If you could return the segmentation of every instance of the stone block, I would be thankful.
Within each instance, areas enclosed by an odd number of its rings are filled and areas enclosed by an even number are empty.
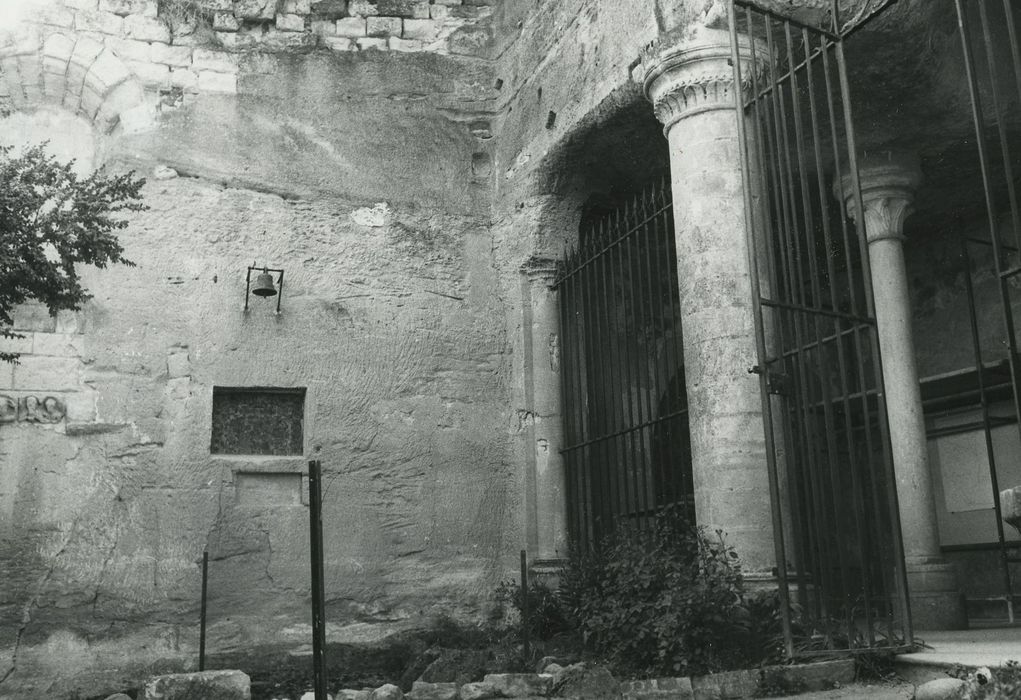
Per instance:
[[[74,49],[74,41],[65,35],[58,33],[54,33],[47,38],[43,46],[43,57],[50,58],[62,62],[67,62],[70,58]]]
[[[296,32],[282,31],[275,29],[269,29],[262,37],[260,45],[268,49],[281,49],[279,50],[309,48],[314,47],[317,37],[309,32]]]
[[[445,5],[435,4],[430,6],[430,18],[439,22],[441,22],[448,19],[450,15],[450,8]]]
[[[33,333],[28,333],[19,338],[10,338],[0,336],[0,352],[23,354],[28,354],[33,352]]]
[[[14,310],[12,329],[18,331],[32,331],[53,332],[56,327],[56,317],[51,315],[44,304],[33,302],[18,305]]]
[[[104,49],[104,44],[90,37],[84,36],[80,36],[76,42],[70,60],[71,63],[81,66],[89,66]]]
[[[232,50],[253,48],[259,46],[262,40],[263,33],[261,28],[249,30],[243,28],[236,32],[229,32],[221,31],[215,32],[218,42],[226,49]]]
[[[55,6],[45,6],[33,8],[33,18],[38,22],[43,24],[65,28],[71,28],[74,24],[74,13],[67,9]]]
[[[377,4],[374,0],[349,0],[348,7],[348,13],[353,16],[366,17],[380,14]]]
[[[76,31],[89,32],[96,32],[104,34],[117,35],[121,35],[124,22],[123,18],[112,13],[97,11],[95,12],[79,12],[74,15],[74,27]]]
[[[741,670],[724,672],[696,677],[690,680],[696,700],[722,699],[721,700],[752,697],[756,691],[758,677],[756,671]]]
[[[238,69],[238,64],[236,56],[225,52],[212,50],[201,48],[195,48],[192,54],[192,66],[193,70],[202,71],[213,71],[223,73],[236,73]]]
[[[378,11],[380,15],[390,15],[399,16],[407,18],[416,18],[421,19],[428,18],[429,14],[429,4],[428,0],[377,0]]]
[[[370,37],[385,37],[396,36],[400,37],[402,33],[402,19],[399,17],[386,17],[367,17],[366,35]]]
[[[237,94],[237,76],[235,75],[211,71],[199,71],[198,76],[197,87],[200,92]]]
[[[292,14],[307,15],[311,14],[311,0],[284,0],[282,5],[281,12],[287,14]]]
[[[202,5],[207,11],[220,12],[233,12],[233,0],[203,0]]]
[[[594,664],[578,663],[564,668],[560,668],[553,677],[552,686],[553,692],[557,697],[572,698],[584,698],[590,700],[607,700],[620,698],[620,683],[605,667]]]
[[[212,24],[214,31],[235,32],[240,29],[240,21],[236,18],[232,12],[226,11],[218,11],[213,14]]]
[[[323,37],[329,37],[336,36],[336,22],[332,20],[312,20],[310,23],[310,27],[313,34]]]
[[[33,334],[32,345],[32,352],[37,355],[70,357],[80,357],[84,347],[84,335],[76,333],[46,333],[38,332]]]
[[[195,698],[216,698],[216,700],[251,700],[250,677],[242,671],[207,671],[194,673],[174,674],[156,677],[149,680],[143,689],[140,700],[191,700]]]
[[[459,692],[461,700],[487,700],[491,698],[495,698],[502,697],[496,686],[491,683],[485,682],[470,682],[462,685]]]
[[[157,17],[157,3],[153,0],[99,0],[99,9],[108,12],[123,16],[134,14],[152,18]]]
[[[281,13],[276,16],[275,24],[277,28],[282,31],[295,32],[300,32],[305,30],[305,16],[294,14],[285,14]]]
[[[428,42],[433,40],[437,37],[439,30],[439,25],[435,20],[423,19],[406,19],[403,23],[403,38]]]
[[[334,51],[354,51],[358,50],[358,47],[354,40],[349,38],[332,36],[327,36],[322,38],[325,45],[330,49]]]
[[[167,375],[172,378],[185,377],[190,375],[190,364],[188,352],[182,349],[178,351],[172,352],[167,356]]]
[[[494,686],[503,697],[515,697],[544,696],[548,695],[551,689],[553,676],[546,674],[512,673],[486,674],[483,681]]]
[[[170,70],[168,66],[161,64],[156,64],[147,62],[127,61],[128,66],[140,81],[147,86],[164,86],[169,85]]]
[[[402,691],[398,686],[391,684],[384,684],[371,692],[369,696],[369,700],[403,700],[405,696]]]
[[[461,0],[433,0],[433,5],[448,6],[457,6],[462,4]]]
[[[342,689],[337,691],[336,700],[368,700],[372,691],[367,690]]]
[[[310,3],[311,11],[314,15],[323,19],[337,20],[347,15],[347,0],[318,0]]]
[[[61,397],[65,406],[66,416],[68,423],[87,423],[95,421],[97,417],[97,407],[96,402],[97,396],[97,392],[91,391],[83,391],[81,392],[73,392],[65,394]]]
[[[20,391],[70,391],[79,388],[79,373],[80,363],[77,358],[41,356],[30,355],[22,357],[14,369],[13,387]]]
[[[173,68],[170,74],[170,82],[171,86],[182,88],[183,90],[192,91],[197,89],[198,79],[198,74],[194,71],[184,68]]]
[[[130,72],[123,62],[115,56],[112,50],[108,49],[103,51],[93,63],[89,73],[89,83],[94,84],[98,82],[102,88],[109,89],[130,77]]]
[[[336,21],[336,36],[355,38],[366,36],[367,23],[366,19],[359,17],[343,18]]]
[[[190,67],[192,60],[192,48],[187,46],[175,46],[159,43],[151,44],[150,60],[156,63],[164,64],[173,67]]]
[[[124,32],[127,37],[140,40],[153,42],[170,43],[171,37],[169,28],[161,21],[154,18],[137,15],[131,15],[124,18]]]
[[[420,681],[415,681],[410,692],[407,697],[411,700],[459,700],[458,685],[455,683],[431,683]]]
[[[957,678],[940,678],[923,683],[916,688],[914,696],[915,700],[950,700],[961,697],[961,692],[967,682]]]
[[[235,16],[241,19],[250,19],[254,20],[263,19],[273,19],[279,10],[280,0],[235,0],[234,7],[234,12]]]
[[[114,52],[119,57],[126,60],[145,62],[150,61],[152,43],[131,39],[123,39],[111,37],[106,43]]]
[[[68,8],[83,11],[93,11],[97,9],[98,5],[98,0],[64,0],[64,5]]]
[[[13,378],[14,364],[6,362],[0,362],[0,390],[8,390],[13,389]]]
[[[387,46],[390,51],[399,52],[419,52],[424,50],[425,46],[423,41],[412,39],[405,39],[395,36],[390,36],[387,40]]]

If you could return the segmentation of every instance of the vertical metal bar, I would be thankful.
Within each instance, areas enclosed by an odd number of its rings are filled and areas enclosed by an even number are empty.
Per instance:
[[[894,546],[894,555],[899,571],[899,601],[904,622],[905,643],[913,644],[913,628],[907,596],[907,585],[898,501],[889,433],[885,396],[885,388],[882,376],[882,358],[877,335],[874,330],[871,334],[873,356],[876,360],[874,371],[876,378],[878,415],[886,475],[885,485],[887,490],[891,522],[891,539]],[[857,161],[856,142],[851,109],[850,89],[846,73],[846,63],[842,41],[836,41],[835,47],[844,117],[854,197],[858,213],[856,224],[859,235],[859,240],[866,306],[872,317],[875,308],[871,269],[868,255],[864,217],[864,207]]]
[[[961,254],[966,266],[965,281],[969,312],[969,322],[979,394],[988,467],[993,495],[994,510],[1002,572],[1004,578],[1005,592],[1008,598],[1012,602],[1013,589],[1009,558],[1003,524],[996,461],[990,420],[989,405],[982,358],[980,335],[977,320],[976,305],[972,275],[972,263],[967,238],[962,236],[960,240]]]
[[[634,526],[638,525],[641,511],[640,472],[637,445],[638,432],[634,430],[635,424],[634,395],[636,384],[635,370],[637,350],[632,351],[632,345],[637,336],[635,332],[629,331],[627,324],[636,324],[636,310],[640,303],[636,303],[636,292],[638,285],[633,278],[633,269],[630,263],[632,251],[639,233],[635,230],[618,247],[618,265],[617,274],[622,288],[621,301],[624,305],[623,312],[617,315],[625,324],[622,335],[624,362],[623,394],[622,398],[627,404],[621,408],[629,431],[624,437],[627,446],[626,453],[630,456],[625,460],[628,479],[631,483],[631,494],[627,501],[627,513]],[[626,223],[630,227],[635,222],[644,220],[644,214],[636,204],[632,209],[632,219]]]
[[[830,370],[824,338],[827,334],[823,326],[833,322],[821,314],[816,314],[813,324],[815,340],[813,349],[807,354],[813,358],[818,380],[811,383],[819,390],[813,390],[811,397],[814,406],[821,402],[823,423],[817,468],[817,488],[818,508],[824,514],[823,524],[831,534],[824,552],[826,556],[825,565],[829,571],[835,562],[840,574],[834,577],[830,596],[836,604],[843,598],[839,608],[843,610],[846,625],[850,626],[851,607],[847,587],[850,581],[842,544],[844,539],[835,535],[844,531],[838,514],[843,500],[839,498],[840,486],[836,477],[839,469],[834,437],[836,433],[830,389]],[[804,220],[804,237],[812,302],[809,306],[822,310],[823,304],[819,267],[816,255],[818,245],[809,186],[805,150],[805,132],[799,90],[798,70],[791,69],[790,76],[790,87],[799,180]],[[785,37],[788,57],[792,66],[798,63],[794,48],[790,23],[785,23]],[[806,61],[810,60],[807,29],[802,31]],[[837,557],[831,556],[835,548]]]
[[[530,644],[530,621],[531,617],[529,591],[527,556],[527,551],[523,548],[520,552],[520,570],[521,582],[520,586],[521,602],[522,630],[522,654],[527,663],[530,659],[531,655]]]
[[[968,83],[987,213],[991,245],[993,250],[994,266],[998,278],[1002,309],[1002,316],[1008,345],[1015,414],[1019,431],[1021,431],[1021,397],[1019,389],[1018,351],[1010,292],[1002,267],[1003,258],[996,224],[997,212],[992,188],[982,105],[970,38],[968,32],[968,21],[965,9],[960,0],[954,0],[958,18],[958,26],[963,48],[965,70]],[[987,55],[992,52],[989,44],[988,27],[983,15],[983,24]],[[994,492],[994,503],[999,511],[999,492]],[[1013,197],[1013,181],[1007,181],[1008,189]],[[1001,141],[1005,140],[998,114],[996,120],[1001,129]],[[1008,596],[1012,596],[1008,571]],[[994,104],[998,101],[994,84]],[[997,523],[1000,524],[1001,520],[997,511]],[[995,72],[991,78],[995,84]],[[1013,210],[1017,203],[1012,203]]]
[[[793,656],[793,642],[791,626],[783,526],[779,507],[780,503],[773,432],[773,421],[766,368],[767,358],[762,314],[761,291],[756,254],[757,247],[755,237],[753,208],[754,204],[745,120],[744,97],[735,8],[733,1],[728,4],[728,16],[731,44],[731,61],[733,65],[736,107],[735,112],[740,153],[745,211],[745,226],[755,332],[757,360],[761,369],[759,380],[769,487],[771,500],[771,508],[778,586],[783,622],[783,634],[785,651],[788,656]],[[749,42],[754,44],[754,35],[748,35]],[[752,73],[756,70],[753,53]]]
[[[650,291],[652,282],[648,269],[644,264],[643,252],[647,253],[649,247],[656,244],[655,238],[647,236],[633,241],[629,258],[631,274],[635,278],[634,293],[638,301],[634,306],[636,354],[635,379],[635,389],[638,393],[635,399],[637,425],[644,426],[635,432],[636,450],[635,469],[640,471],[638,507],[639,511],[638,526],[643,530],[648,524],[648,518],[651,507],[650,449],[651,441],[647,436],[652,433],[649,424],[652,419],[650,362],[652,358],[647,336],[644,355],[636,351],[651,324],[653,301]],[[645,216],[653,211],[655,204],[647,200]],[[655,191],[654,187],[646,190],[646,197],[651,197]]]
[[[312,614],[313,678],[315,700],[327,700],[325,660],[325,606],[323,558],[321,464],[317,459],[308,463],[309,473],[310,531]]]
[[[589,370],[590,364],[588,332],[591,325],[585,282],[587,273],[583,271],[571,277],[577,325],[576,338],[576,385],[578,393],[577,408],[577,445],[587,439],[591,429],[591,422]],[[594,495],[592,487],[593,461],[587,458],[589,448],[579,448],[573,452],[578,474],[579,501],[578,501],[580,529],[584,534],[583,545],[590,548],[594,543],[593,517],[594,509]],[[582,257],[581,241],[573,253],[573,265],[577,266]]]
[[[802,29],[803,39],[806,49],[806,79],[808,90],[813,149],[819,199],[822,209],[820,216],[822,226],[830,307],[834,310],[840,310],[836,288],[838,278],[832,253],[834,245],[830,221],[831,214],[825,178],[821,143],[822,139],[817,102],[810,35],[807,30]],[[834,325],[836,333],[834,339],[840,388],[840,400],[843,416],[844,440],[848,458],[852,493],[858,494],[857,471],[853,466],[854,442],[852,423],[850,393],[847,372],[847,361],[842,332],[842,322],[838,320]],[[854,529],[858,543],[858,562],[863,578],[862,584],[867,597],[872,588],[868,569],[869,565],[865,545],[867,540],[863,526],[861,508],[857,507],[858,501],[852,497]],[[868,629],[873,629],[872,606],[865,604],[865,621]],[[822,37],[819,44],[823,54],[826,50],[826,39]],[[834,493],[834,503],[839,502],[838,494]]]
[[[560,450],[565,471],[564,479],[567,516],[568,540],[572,543],[577,542],[578,532],[574,522],[574,511],[576,507],[576,494],[573,483],[574,473],[572,455],[573,451],[562,448],[574,445],[573,410],[575,399],[571,384],[573,369],[570,354],[574,346],[570,336],[568,304],[569,300],[566,281],[563,276],[567,259],[566,248],[559,261],[557,274],[553,286],[557,293],[557,297],[561,358],[560,372],[561,392],[561,419],[564,442]]]
[[[787,108],[783,85],[778,83],[773,90],[775,119],[778,130],[777,140],[781,173],[779,185],[788,223],[784,228],[785,242],[789,252],[787,258],[790,267],[788,271],[792,278],[793,303],[806,307],[811,306],[807,296],[805,267],[802,262],[802,243],[804,239],[798,222]],[[812,407],[814,391],[807,371],[806,328],[807,318],[800,312],[794,312],[792,316],[796,354],[795,395],[794,404],[802,434],[804,449],[803,473],[808,480],[808,487],[811,497],[805,504],[814,515],[813,520],[817,520],[827,510],[823,507],[816,471],[821,457]],[[833,589],[833,576],[826,566],[825,552],[830,548],[823,538],[831,536],[826,528],[811,528],[813,558],[822,584],[823,595],[817,597],[819,616],[828,616],[829,606],[825,594]],[[777,53],[771,22],[766,23],[766,38],[772,65]],[[787,65],[793,79],[796,64],[793,55],[787,54]],[[783,22],[785,32],[789,30],[789,23]]]
[[[857,384],[864,442],[858,449],[864,448],[867,457],[862,460],[856,459],[852,446],[852,475],[858,476],[858,464],[865,464],[868,484],[873,494],[873,507],[877,508],[882,501],[879,495],[877,479],[874,466],[875,450],[865,358],[866,348],[871,327],[855,322],[852,326],[853,332],[851,338],[855,361],[853,381]],[[846,270],[846,289],[850,290],[848,301],[852,316],[871,316],[871,309],[862,310],[861,304],[865,302],[864,291],[869,282],[863,274],[854,275],[855,262],[852,255],[857,249],[860,253],[861,234],[856,228],[857,246],[852,240],[844,208],[845,195],[842,191],[839,206],[844,265]],[[831,42],[822,55],[834,166],[838,182],[844,173],[843,162],[837,128],[839,118],[833,97],[837,90],[833,85],[831,75],[833,70],[829,58],[830,48],[836,53],[836,47]],[[866,531],[871,539],[862,544],[871,554],[869,558],[876,562],[886,591],[892,591],[895,587],[891,583],[877,544],[883,541],[881,521],[875,517],[868,517],[866,521]],[[862,485],[856,496],[864,501],[866,485]],[[857,178],[857,168],[853,167],[853,175]],[[863,293],[863,298],[859,299],[858,291]]]
[[[647,446],[646,467],[651,484],[647,493],[648,505],[645,525],[651,524],[651,514],[660,504],[659,490],[662,484],[662,466],[658,459],[654,449],[655,424],[653,420],[658,417],[659,405],[655,398],[661,394],[653,348],[658,328],[657,318],[664,313],[661,301],[657,293],[658,287],[654,284],[662,278],[654,273],[653,252],[659,250],[661,241],[657,237],[653,240],[647,241],[644,247],[644,275],[647,285],[648,315],[649,353],[647,370],[649,387],[646,393],[646,401],[648,424],[643,430],[643,441]],[[664,198],[669,190],[667,183],[663,183]]]
[[[623,355],[628,339],[619,324],[622,316],[617,305],[623,301],[626,295],[625,279],[619,265],[621,247],[631,214],[625,203],[624,209],[618,208],[614,214],[613,245],[607,252],[607,271],[610,293],[606,301],[609,318],[610,332],[607,340],[615,354],[611,355],[613,371],[611,396],[613,400],[614,432],[619,433],[628,427],[623,401],[627,393],[624,376],[627,363]],[[613,450],[617,463],[617,478],[618,496],[614,503],[620,518],[627,518],[630,512],[630,482],[628,472],[629,466],[625,446],[629,436],[625,433],[613,438]]]
[[[679,388],[687,405],[682,341],[678,329],[681,325],[676,248],[676,240],[669,218],[672,213],[664,210],[656,228],[656,234],[662,244],[654,247],[661,266],[655,277],[664,280],[668,304],[661,314],[663,343],[668,369],[659,393],[662,402],[675,395],[675,386],[678,381],[683,382]],[[667,491],[667,502],[676,505],[680,495],[693,496],[693,489],[687,494],[682,494],[691,468],[690,439],[688,413],[667,419],[662,423],[662,428],[669,437],[668,452],[670,456],[669,471],[664,474],[663,486]],[[694,523],[694,514],[690,506],[694,498],[686,498],[681,510]],[[681,455],[679,441],[682,435],[687,437],[687,452]],[[673,402],[667,401],[667,410],[673,412]]]
[[[202,558],[201,591],[200,616],[199,657],[199,671],[205,671],[206,641],[207,605],[208,560],[208,550],[204,550]]]

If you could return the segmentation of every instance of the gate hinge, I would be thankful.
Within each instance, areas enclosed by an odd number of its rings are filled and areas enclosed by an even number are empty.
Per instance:
[[[767,391],[771,394],[788,396],[790,392],[790,376],[786,373],[768,370],[766,376]],[[748,369],[748,373],[753,374],[762,375],[763,371],[759,364]]]

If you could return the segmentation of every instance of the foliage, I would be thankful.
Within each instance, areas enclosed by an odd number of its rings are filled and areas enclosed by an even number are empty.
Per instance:
[[[54,316],[59,310],[77,310],[89,296],[81,284],[76,265],[88,264],[103,268],[110,263],[133,264],[122,256],[123,250],[114,233],[128,225],[117,213],[145,209],[140,201],[143,179],[136,179],[132,173],[109,177],[100,171],[86,177],[77,176],[71,163],[60,163],[38,146],[26,149],[21,156],[11,157],[11,147],[0,146],[0,337],[21,338],[12,329],[14,307],[30,299],[40,300]],[[16,361],[17,353],[0,352],[0,361]]]
[[[760,670],[756,685],[755,697],[776,697],[794,695],[804,692],[808,687],[803,678],[789,673],[783,668],[773,667]]]
[[[709,538],[703,529],[692,527],[677,510],[661,511],[650,528],[638,529],[619,528],[594,551],[573,556],[560,588],[563,602],[589,647],[622,674],[682,675],[703,673],[759,663],[771,657],[777,646],[774,628],[778,625],[778,606],[766,596],[751,603],[745,593],[736,553],[724,543],[720,534]]]
[[[963,700],[1013,700],[1021,697],[1021,665],[1017,660],[1007,661],[1004,667],[993,670],[985,669],[975,670],[959,667],[950,672],[951,676],[963,679],[967,682],[958,696]]]
[[[529,640],[548,640],[559,634],[566,632],[571,628],[562,602],[556,591],[543,581],[530,579],[527,594],[528,614],[526,619],[523,605],[525,598],[521,587],[516,581],[504,581],[497,587],[496,596],[498,601],[512,606],[519,613],[520,629],[527,629]]]

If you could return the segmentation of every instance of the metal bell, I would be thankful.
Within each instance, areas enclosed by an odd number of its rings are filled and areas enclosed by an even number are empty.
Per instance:
[[[264,271],[257,276],[252,292],[254,294],[263,297],[268,297],[276,295],[277,291],[274,285],[272,276],[268,271]]]

